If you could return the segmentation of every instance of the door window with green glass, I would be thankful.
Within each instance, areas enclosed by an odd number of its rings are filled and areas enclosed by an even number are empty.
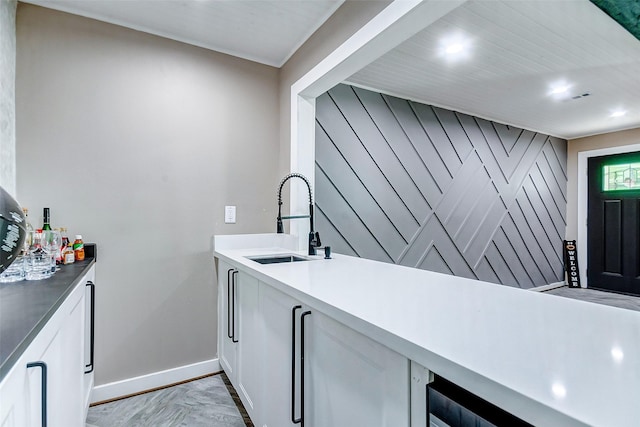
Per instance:
[[[640,161],[634,162],[610,164],[604,164],[602,167],[602,177],[603,191],[637,190],[640,189]]]

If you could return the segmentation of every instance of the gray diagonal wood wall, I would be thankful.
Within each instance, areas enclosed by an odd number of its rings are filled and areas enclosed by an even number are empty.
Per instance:
[[[562,281],[562,244],[566,222],[566,141],[560,139],[462,114],[345,85],[340,85],[316,99],[316,192],[317,226],[324,243],[332,246],[334,251],[377,260],[525,288]]]

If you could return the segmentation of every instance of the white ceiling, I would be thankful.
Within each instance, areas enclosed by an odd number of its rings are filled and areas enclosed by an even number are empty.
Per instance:
[[[618,130],[640,127],[640,41],[587,0],[531,1],[493,0],[467,2],[349,78],[349,82],[360,86],[520,127],[568,139]],[[469,40],[469,56],[449,61],[441,55],[441,40],[452,35],[462,35]],[[551,86],[562,81],[572,86],[564,96],[550,96]],[[616,109],[627,110],[626,116],[613,118],[609,115]],[[586,97],[572,98],[587,93]]]
[[[119,25],[273,66],[281,67],[300,46],[327,20],[345,0],[20,0],[29,3]]]
[[[350,77],[348,83],[413,100],[568,139],[619,130],[640,127],[640,42],[588,0],[470,0]],[[345,1],[298,0],[21,0],[31,3],[109,22],[278,67],[282,66],[295,51]],[[441,40],[454,34],[463,35],[470,41],[468,56],[457,60],[448,60],[440,54]],[[571,86],[564,97],[549,96],[551,86],[562,81]],[[609,117],[616,108],[628,111],[623,117]],[[572,98],[587,93],[586,97]]]

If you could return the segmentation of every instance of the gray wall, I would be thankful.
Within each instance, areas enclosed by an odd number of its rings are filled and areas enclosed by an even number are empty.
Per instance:
[[[561,247],[566,225],[567,142],[563,140],[446,110],[340,84],[319,98],[316,105],[316,180],[317,228],[323,237],[323,243],[331,245],[335,251],[373,259],[524,288],[542,285],[562,280]]]
[[[16,49],[15,20],[17,0],[0,0],[0,7],[0,185],[11,194],[15,196],[16,186],[15,163],[15,73]]]
[[[278,153],[278,69],[262,65],[109,24],[21,3],[17,15],[17,175],[19,202],[30,208],[32,224],[41,224],[42,206],[50,206],[53,226],[67,226],[70,234],[81,233],[86,241],[98,243],[96,330],[96,385],[216,358],[216,286],[210,240],[213,234],[266,232],[275,226]],[[225,204],[237,205],[237,225],[224,225]]]

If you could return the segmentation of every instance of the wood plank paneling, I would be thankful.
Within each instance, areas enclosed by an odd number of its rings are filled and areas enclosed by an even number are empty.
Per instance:
[[[340,84],[316,100],[316,198],[319,211],[318,229],[325,235],[324,242],[333,246],[335,251],[435,271],[525,288],[556,282],[562,279],[562,263],[561,250],[566,218],[566,141],[541,134],[398,98]]]

